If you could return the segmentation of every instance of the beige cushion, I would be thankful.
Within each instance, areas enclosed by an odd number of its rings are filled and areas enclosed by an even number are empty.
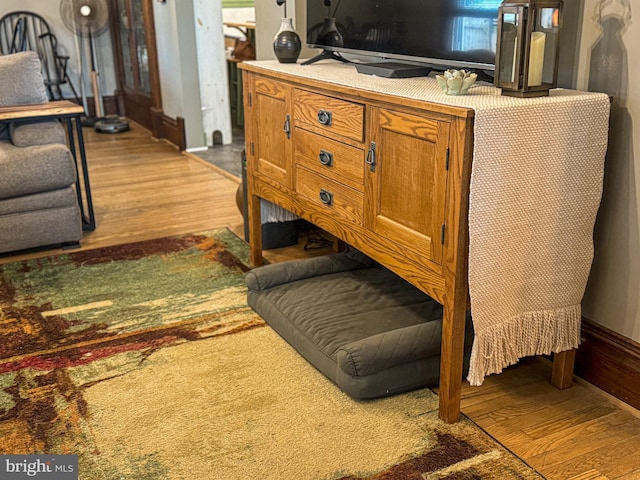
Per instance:
[[[6,106],[48,103],[48,98],[41,70],[41,65],[37,52],[30,51],[7,55],[0,55],[0,106]],[[9,132],[6,124],[0,124],[0,140],[9,138]]]
[[[10,123],[10,135],[12,143],[18,147],[25,147],[39,145],[55,144],[56,143],[66,145],[66,137],[64,128],[60,122],[55,120],[49,120],[45,121],[37,121],[14,123]]]
[[[26,147],[17,147],[8,142],[0,142],[0,171],[2,175],[0,182],[0,200],[25,195],[31,195],[66,187],[76,182],[76,173],[74,161],[68,148],[61,144],[41,145]]]
[[[41,66],[39,58],[36,52],[31,51],[1,56],[0,57],[0,106],[35,104],[48,103],[48,98],[41,71]]]

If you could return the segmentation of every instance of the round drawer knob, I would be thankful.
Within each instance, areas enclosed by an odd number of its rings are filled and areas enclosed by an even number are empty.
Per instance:
[[[324,189],[321,189],[319,194],[320,200],[323,204],[330,206],[333,204],[333,193],[330,192]]]
[[[333,163],[333,154],[324,150],[320,150],[319,155],[319,160],[321,164],[326,166],[331,167]]]
[[[317,116],[319,123],[326,126],[330,126],[332,122],[332,113],[329,111],[321,109],[320,111],[319,109]]]

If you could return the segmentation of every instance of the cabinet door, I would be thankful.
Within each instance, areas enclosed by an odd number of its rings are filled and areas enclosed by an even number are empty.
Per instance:
[[[253,102],[254,116],[255,148],[255,170],[266,177],[290,188],[292,184],[292,121],[289,108],[291,91],[286,85],[272,80],[259,77],[253,77]]]
[[[387,238],[393,238],[398,244],[415,251],[437,264],[442,264],[442,239],[444,228],[447,175],[447,160],[449,141],[449,122],[381,108],[372,108],[371,134],[372,146],[368,160],[376,163],[367,167],[366,203],[365,207],[367,227],[376,233]]]

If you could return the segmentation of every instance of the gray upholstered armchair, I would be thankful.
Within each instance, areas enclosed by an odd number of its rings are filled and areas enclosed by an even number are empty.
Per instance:
[[[0,56],[0,253],[46,246],[73,245],[78,246],[82,235],[82,219],[75,188],[77,172],[74,160],[67,145],[64,128],[59,121],[21,121],[15,118],[15,107],[11,122],[6,121],[8,117],[2,113],[8,107],[48,103],[48,99],[41,71],[40,61],[35,51]]]

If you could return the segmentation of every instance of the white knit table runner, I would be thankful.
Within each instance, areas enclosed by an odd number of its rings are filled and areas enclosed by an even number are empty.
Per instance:
[[[255,63],[268,69],[337,84],[410,98],[475,109],[474,149],[469,198],[469,287],[475,336],[468,379],[472,385],[480,385],[486,375],[500,372],[523,356],[547,354],[576,348],[580,340],[581,303],[593,258],[593,229],[602,192],[604,165],[608,135],[609,101],[607,95],[567,90],[554,90],[549,97],[522,99],[501,96],[499,90],[490,85],[474,86],[466,96],[455,97],[442,94],[434,78],[390,79],[356,74],[355,66],[326,62],[305,66],[262,61]]]

